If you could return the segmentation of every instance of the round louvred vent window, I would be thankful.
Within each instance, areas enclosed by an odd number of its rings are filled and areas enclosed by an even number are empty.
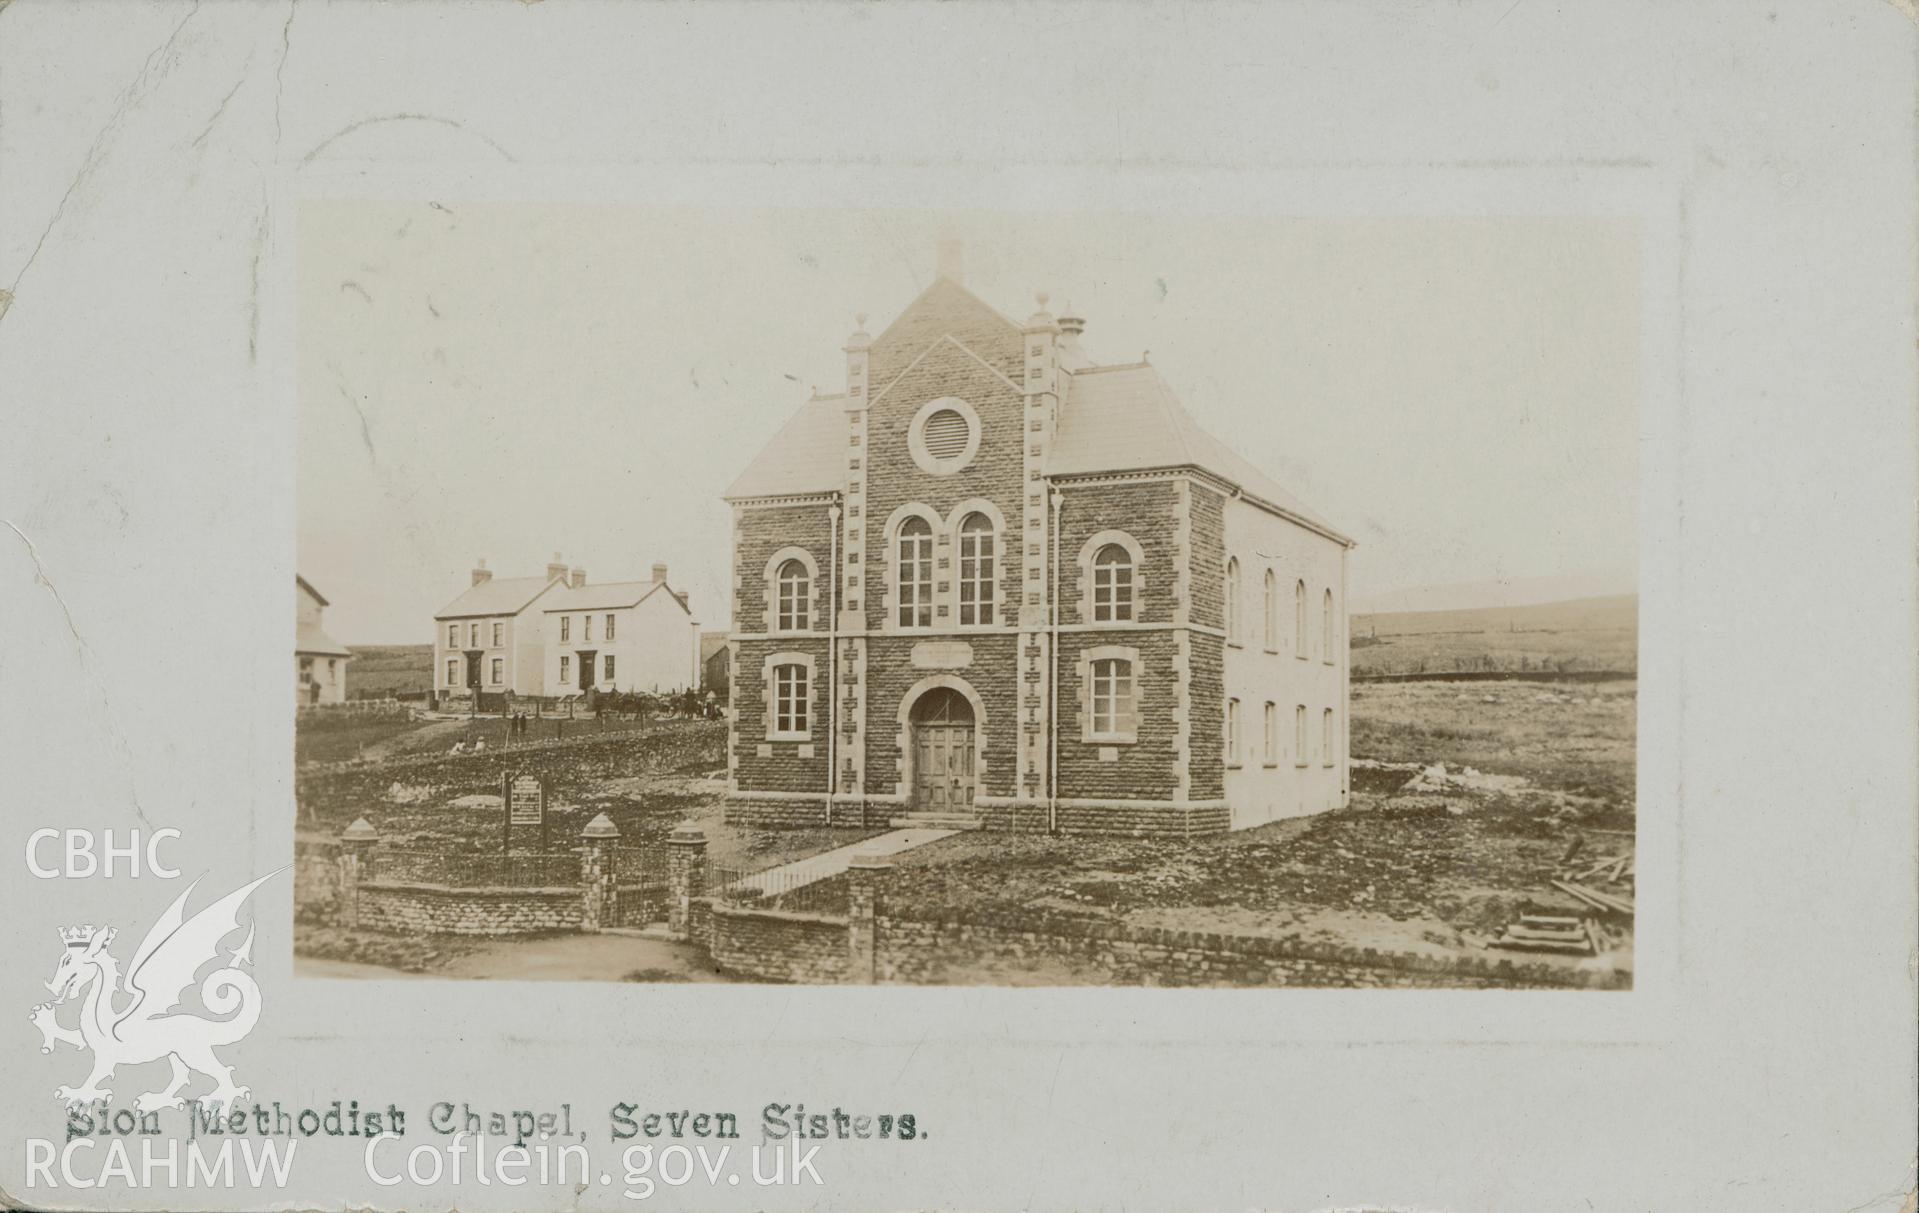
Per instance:
[[[909,444],[914,460],[923,470],[936,475],[949,475],[967,466],[976,454],[980,443],[980,422],[977,414],[966,402],[953,398],[943,398],[926,403],[916,416],[909,432]]]

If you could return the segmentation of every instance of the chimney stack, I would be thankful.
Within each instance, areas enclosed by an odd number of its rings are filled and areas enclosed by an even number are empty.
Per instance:
[[[471,571],[471,586],[477,586],[491,579],[492,575],[491,571],[487,569],[484,557],[477,559],[476,565]]]
[[[549,581],[557,579],[564,580],[568,573],[568,567],[562,560],[560,552],[555,551],[552,560],[546,567],[546,576]]]
[[[583,587],[586,583],[586,570],[581,567],[573,567],[570,572],[569,586],[576,589]]]
[[[658,584],[666,582],[668,567],[666,563],[654,563],[651,570],[654,583]]]
[[[946,239],[938,242],[937,249],[938,276],[951,281],[957,285],[964,285],[963,246],[959,240]]]

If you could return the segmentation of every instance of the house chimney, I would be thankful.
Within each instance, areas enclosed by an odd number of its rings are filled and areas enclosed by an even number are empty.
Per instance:
[[[667,578],[668,565],[664,563],[654,563],[651,570],[652,574],[652,579],[656,584],[665,582]]]
[[[557,579],[564,580],[568,573],[568,567],[562,560],[560,552],[555,551],[552,560],[546,567],[546,576],[549,581]]]
[[[1057,321],[1060,332],[1060,345],[1076,351],[1079,347],[1079,339],[1085,328],[1085,319],[1079,316],[1069,301]]]
[[[586,583],[586,569],[579,567],[573,567],[570,572],[569,586],[576,589],[583,587]]]
[[[938,242],[937,249],[938,276],[951,281],[957,285],[964,285],[963,246],[959,240],[946,239]]]
[[[487,569],[484,557],[477,559],[476,565],[471,571],[471,585],[477,586],[491,579],[492,575],[491,571]]]

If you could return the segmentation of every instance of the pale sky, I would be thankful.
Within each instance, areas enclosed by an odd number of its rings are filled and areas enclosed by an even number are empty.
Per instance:
[[[327,630],[345,644],[428,643],[433,612],[465,588],[476,556],[502,576],[538,575],[556,550],[596,581],[639,579],[661,560],[707,630],[726,628],[730,513],[719,494],[810,393],[843,387],[843,343],[862,311],[875,335],[932,280],[938,239],[963,241],[967,287],[1017,322],[1032,312],[1039,289],[1087,318],[1083,345],[1098,363],[1151,358],[1195,417],[1359,542],[1350,567],[1354,603],[1408,588],[1506,580],[1618,593],[1636,586],[1639,257],[1634,225],[1618,219],[1203,218],[1138,214],[770,210],[448,202],[305,202],[299,222],[299,568],[330,600]]]

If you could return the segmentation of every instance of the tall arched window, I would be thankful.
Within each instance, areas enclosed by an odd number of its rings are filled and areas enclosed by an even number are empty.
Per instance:
[[[778,629],[784,631],[805,630],[810,626],[811,608],[811,579],[805,564],[797,559],[789,559],[780,565],[776,578],[778,599],[776,620]]]
[[[1306,589],[1304,581],[1296,581],[1295,598],[1295,656],[1303,660],[1307,655],[1307,622]]]
[[[971,513],[963,520],[959,529],[959,621],[961,625],[989,625],[994,622],[996,574],[995,534],[991,520],[982,513]]]
[[[1120,544],[1105,544],[1095,555],[1093,563],[1093,622],[1126,622],[1134,619],[1134,570],[1130,554]]]
[[[1324,592],[1322,606],[1323,660],[1330,665],[1335,659],[1334,599],[1329,587]]]
[[[933,611],[932,598],[933,539],[931,527],[925,519],[913,515],[903,522],[898,532],[896,573],[897,577],[898,625],[904,627],[931,627]]]
[[[1265,572],[1263,585],[1264,631],[1264,646],[1268,652],[1276,652],[1279,641],[1279,613],[1276,574],[1270,569]]]
[[[1240,573],[1239,564],[1236,558],[1229,558],[1226,569],[1224,592],[1224,622],[1226,637],[1229,642],[1238,642],[1240,638],[1239,602],[1240,590]]]

